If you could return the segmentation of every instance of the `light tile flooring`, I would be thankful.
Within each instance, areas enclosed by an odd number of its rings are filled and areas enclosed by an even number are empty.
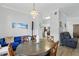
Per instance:
[[[57,54],[57,56],[79,56],[79,38],[78,41],[77,47],[78,48],[74,49],[68,47],[62,46],[58,47]]]

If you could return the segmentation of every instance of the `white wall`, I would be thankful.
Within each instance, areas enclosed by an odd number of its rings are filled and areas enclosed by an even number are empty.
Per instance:
[[[31,35],[31,21],[33,20],[30,14],[28,15],[29,14],[24,14],[14,11],[12,11],[12,10],[0,7],[0,37],[11,36],[15,36],[24,35],[28,35],[26,34]],[[52,18],[50,20],[51,24],[50,22],[51,27],[50,25],[51,29],[50,32],[51,30],[51,35],[53,35],[55,40],[55,41],[59,40],[59,9],[55,9],[52,13],[51,17],[52,15]],[[12,28],[12,22],[17,22],[15,23],[20,22],[24,22],[28,24],[28,29],[20,29]],[[35,27],[35,31],[36,29],[39,33],[40,34],[41,33],[40,37],[42,35],[41,31],[42,32],[40,29],[39,25],[38,25],[41,20],[42,22],[43,18],[41,17],[39,17],[35,20],[34,21],[35,25],[34,23]],[[55,15],[55,12],[57,12],[57,15]],[[33,32],[36,33],[36,32],[37,31]]]
[[[14,36],[27,35],[33,35],[31,33],[32,21],[34,21],[34,34],[38,34],[36,33],[38,30],[39,34],[38,32],[39,35],[41,31],[40,31],[39,27],[39,23],[42,19],[43,18],[39,16],[34,20],[33,20],[31,15],[29,11],[29,14],[26,14],[22,13],[12,10],[6,8],[0,7],[0,37],[10,36]],[[28,24],[28,29],[22,29],[12,28],[12,24],[13,22],[20,23],[24,23]],[[40,34],[40,36],[41,36],[41,35]]]
[[[73,18],[68,18],[67,22],[67,26],[68,28],[67,29],[70,33],[73,38],[73,24],[79,24],[79,17],[71,17]]]
[[[50,23],[51,26],[50,31],[51,33],[50,34],[54,36],[55,41],[59,40],[59,9],[55,9],[52,14],[51,25]],[[57,12],[56,16],[55,13],[55,12]]]
[[[6,19],[4,22],[4,20],[6,16],[4,13],[3,9],[1,7],[0,9],[0,37],[4,36],[5,29],[6,25]]]
[[[59,21],[63,22],[62,23],[62,25],[59,29],[60,34],[62,32],[67,31],[67,29],[68,28],[66,28],[65,29],[65,25],[66,23],[66,27],[67,27],[67,20],[68,18],[66,14],[65,16],[65,12],[64,14],[60,9],[59,11]]]
[[[31,34],[31,24],[32,18],[29,16],[25,14],[19,13],[15,11],[10,10],[5,8],[0,7],[0,35],[1,37],[10,36],[15,36],[24,35]],[[28,24],[28,29],[15,29],[17,28],[13,29],[12,26],[12,22],[20,23],[23,22],[27,24]]]

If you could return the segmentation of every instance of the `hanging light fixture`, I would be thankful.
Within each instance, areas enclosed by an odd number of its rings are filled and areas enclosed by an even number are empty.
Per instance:
[[[35,3],[33,3],[33,8],[31,12],[32,18],[34,19],[38,16],[38,12],[35,7]]]

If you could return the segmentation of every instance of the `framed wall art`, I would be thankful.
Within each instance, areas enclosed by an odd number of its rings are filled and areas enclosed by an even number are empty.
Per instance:
[[[24,29],[28,29],[28,24],[24,23],[17,23],[13,22],[12,24],[12,28],[19,28]]]

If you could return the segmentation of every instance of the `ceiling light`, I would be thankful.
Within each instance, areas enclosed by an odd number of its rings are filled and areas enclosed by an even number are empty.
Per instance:
[[[35,3],[33,3],[33,8],[31,12],[32,18],[34,19],[38,16],[38,12],[35,7]]]
[[[52,19],[50,18],[52,17],[49,16],[45,17],[45,19]]]

